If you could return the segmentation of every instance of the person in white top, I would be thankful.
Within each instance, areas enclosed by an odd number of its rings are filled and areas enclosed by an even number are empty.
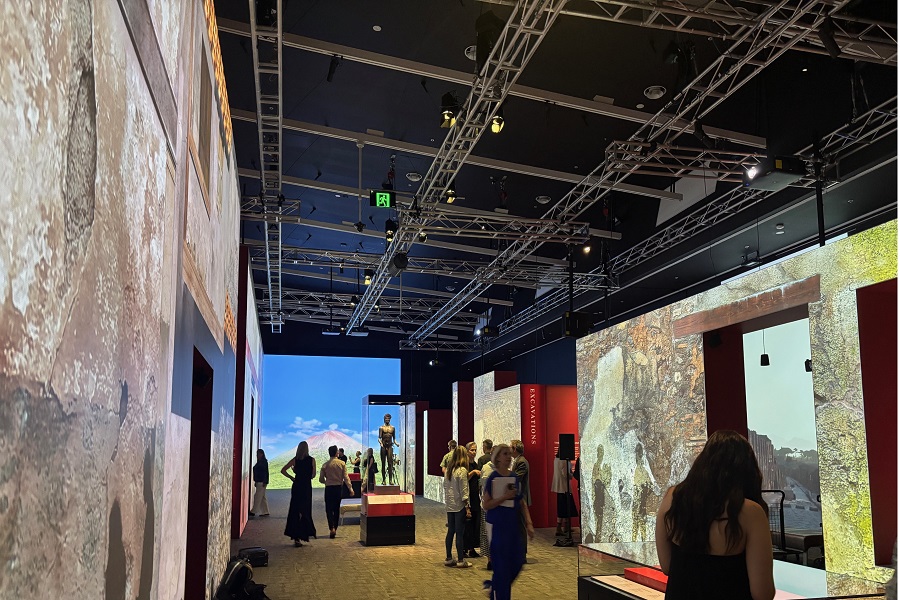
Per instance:
[[[557,497],[557,522],[556,535],[561,536],[570,532],[570,528],[565,526],[567,517],[572,518],[578,517],[575,509],[574,500],[571,495],[572,491],[572,473],[569,469],[569,461],[560,459],[557,454],[554,463],[554,467],[553,478],[551,484],[551,491],[555,493]]]
[[[446,556],[445,565],[463,568],[471,567],[473,565],[465,560],[464,539],[465,521],[467,517],[471,517],[471,511],[469,501],[468,470],[469,458],[466,449],[462,447],[456,447],[453,452],[447,466],[443,482],[445,501],[447,513]],[[452,559],[452,548],[454,536],[456,537],[457,562]]]

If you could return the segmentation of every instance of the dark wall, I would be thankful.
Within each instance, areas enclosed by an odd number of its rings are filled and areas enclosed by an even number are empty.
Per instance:
[[[537,331],[532,347],[536,348],[520,355],[503,359],[498,362],[489,362],[486,357],[483,367],[480,359],[471,360],[460,367],[458,380],[471,380],[480,375],[494,370],[505,371],[516,371],[518,382],[536,383],[548,385],[575,385],[577,378],[575,348],[576,338],[562,338],[537,348],[541,342]]]

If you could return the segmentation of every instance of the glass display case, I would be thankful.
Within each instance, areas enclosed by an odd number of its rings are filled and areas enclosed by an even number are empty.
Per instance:
[[[363,456],[371,446],[378,469],[376,476],[376,485],[382,485],[382,476],[388,482],[399,486],[401,491],[415,493],[415,479],[408,476],[414,472],[415,458],[415,402],[399,396],[379,395],[363,396],[362,411],[362,440]],[[383,470],[379,434],[380,428],[385,425],[385,415],[390,415],[389,425],[394,428],[394,441],[398,444],[392,447],[393,465],[386,455]],[[412,411],[408,410],[409,405],[413,407]]]
[[[663,600],[665,576],[659,571],[655,542],[622,542],[583,544],[578,547],[578,600],[618,600],[622,599]],[[783,561],[775,561],[773,567],[776,590],[775,600],[807,599],[835,600],[849,598],[884,598],[884,588],[883,584]]]

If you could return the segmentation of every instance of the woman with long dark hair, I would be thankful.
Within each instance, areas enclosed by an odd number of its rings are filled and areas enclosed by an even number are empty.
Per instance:
[[[732,430],[720,430],[713,433],[693,464],[686,479],[666,492],[657,514],[656,527],[656,541],[659,564],[668,577],[666,600],[727,598],[731,600],[771,600],[775,593],[772,569],[772,545],[766,506],[761,494],[762,476],[753,450],[746,438]]]
[[[447,516],[447,533],[445,539],[446,554],[445,565],[466,568],[473,566],[465,558],[464,534],[466,517],[471,518],[468,477],[469,454],[464,447],[459,446],[453,450],[445,472],[443,486]],[[454,535],[456,539],[457,561],[452,560],[452,550]]]
[[[312,494],[312,488],[311,481],[315,474],[315,459],[309,455],[308,442],[302,441],[298,445],[295,457],[282,468],[281,473],[293,481],[291,489],[291,497],[284,534],[293,540],[296,547],[301,547],[303,542],[308,542],[310,537],[316,537],[316,530],[311,516]],[[294,472],[294,477],[287,472],[292,468]]]

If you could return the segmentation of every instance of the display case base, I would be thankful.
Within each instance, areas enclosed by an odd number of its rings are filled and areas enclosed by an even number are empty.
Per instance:
[[[387,516],[373,517],[363,514],[360,521],[360,542],[366,546],[411,545],[415,544],[415,515],[399,516]]]

